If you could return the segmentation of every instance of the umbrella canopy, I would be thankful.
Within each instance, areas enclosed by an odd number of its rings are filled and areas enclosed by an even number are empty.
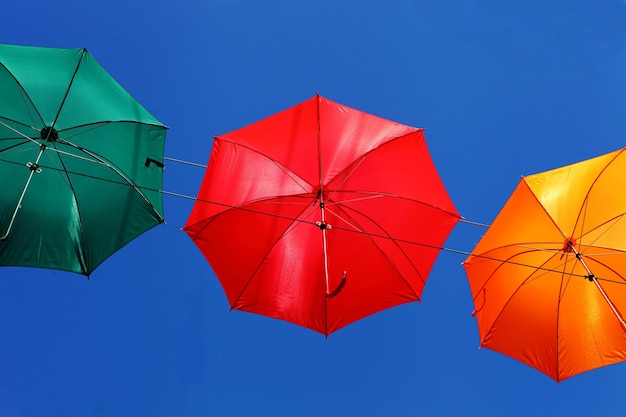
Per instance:
[[[0,174],[0,265],[28,266],[65,270],[88,275],[109,256],[140,234],[163,221],[162,206],[162,163],[166,129],[120,86],[93,58],[85,49],[63,49],[0,45]]]
[[[232,308],[274,317],[298,324],[327,335],[356,320],[398,304],[419,300],[428,275],[441,246],[459,217],[435,169],[426,146],[423,130],[392,122],[339,104],[317,95],[307,101],[243,128],[215,138],[208,166],[196,203],[184,228],[208,260],[222,285]]]
[[[626,183],[626,152],[620,150],[593,159],[523,178],[493,223],[464,264],[474,300],[481,345],[508,355],[541,371],[558,381],[588,370],[626,360],[626,327],[623,314],[626,309],[626,194],[622,190]]]

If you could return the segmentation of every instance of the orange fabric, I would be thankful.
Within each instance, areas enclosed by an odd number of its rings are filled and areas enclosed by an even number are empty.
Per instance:
[[[501,352],[534,367],[558,381],[588,370],[626,360],[626,333],[622,313],[626,313],[626,194],[626,152],[620,150],[615,152],[568,166],[523,178],[493,223],[464,264],[475,304],[481,346]],[[597,283],[587,277],[591,274],[597,278]]]

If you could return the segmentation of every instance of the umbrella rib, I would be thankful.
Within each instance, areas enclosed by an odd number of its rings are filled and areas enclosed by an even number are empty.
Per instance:
[[[350,170],[350,171],[341,182],[335,189],[329,192],[329,198],[336,192],[338,192],[341,185],[343,185],[354,173],[357,169],[371,153],[385,146],[406,138],[407,137],[417,132],[421,132],[425,129],[421,128],[412,128],[412,131],[400,136],[391,139],[375,147],[364,153],[359,155],[358,158],[346,165],[346,167],[337,173],[333,178],[328,181],[328,184],[332,183],[335,179],[343,175],[346,171]],[[424,141],[425,144],[425,138]]]
[[[544,248],[533,246],[528,243],[516,243],[507,246],[512,246],[534,250],[544,252],[556,254],[563,253],[563,249],[556,249]],[[626,253],[626,251],[621,250],[617,249],[597,246],[593,246],[592,244],[587,244],[583,245],[577,245],[581,248],[587,248],[586,251],[590,248],[597,249],[604,249],[602,250],[617,252],[622,253]],[[585,254],[582,250],[580,254],[584,254],[586,257],[609,256],[613,255],[613,253],[589,253]]]
[[[513,258],[533,252],[544,252],[553,254],[549,259],[541,264],[544,265],[555,256],[559,254],[559,252],[554,252],[550,250],[537,248],[518,244],[512,244],[495,248],[481,254],[468,254],[473,258],[479,258],[500,263],[496,269],[496,271],[505,264],[510,264],[512,265],[530,268],[546,273],[555,272],[559,272],[559,270],[554,268],[549,268],[541,266],[532,265],[520,262],[512,261]],[[487,255],[488,253],[511,246],[526,248],[529,250],[527,251],[515,254],[506,259],[504,259],[497,257]],[[491,278],[488,278],[483,285],[477,292],[477,294],[484,289]],[[572,273],[569,275],[581,278],[586,278],[586,275]],[[533,280],[543,276],[543,275],[533,277]],[[570,261],[565,261],[562,265],[566,265]],[[494,271],[491,276],[496,272]],[[463,262],[467,263],[468,261]]]
[[[72,138],[83,134],[99,128],[113,122],[109,121],[98,121],[70,127],[70,128],[63,129],[58,131],[59,133],[63,133],[64,139],[67,140]],[[78,133],[67,135],[66,133],[77,129],[81,129],[87,127],[91,127],[88,129],[79,131]]]
[[[305,181],[292,171],[288,169],[283,165],[276,161],[270,158],[271,161],[281,170],[299,187],[305,192],[308,192],[308,189],[300,182],[296,180],[300,179]]]
[[[390,260],[386,252],[375,242],[374,237],[377,235],[363,232],[363,228],[359,226],[357,221],[344,210],[347,209],[359,214],[367,219],[377,226],[383,233],[381,236],[392,241],[395,246],[409,263],[421,281],[425,286],[426,280],[419,271],[411,259],[401,247],[399,244],[400,241],[395,239],[377,222],[369,216],[348,206],[341,208],[346,217],[350,218],[351,222],[355,223],[357,227],[347,222],[346,223],[351,225],[354,229],[336,228],[344,231],[349,230],[364,235],[374,245],[387,261],[390,266],[395,270],[397,274],[413,294],[418,301],[420,297],[409,283],[396,267],[395,263]]]
[[[91,127],[90,129],[84,130],[74,134],[70,135],[63,135],[66,140],[77,136],[98,128],[103,127],[109,124],[116,123],[125,123],[143,125],[159,127],[166,128],[163,125],[156,123],[139,121],[135,120],[103,120],[101,121],[91,122],[73,126],[63,129],[58,130],[59,133],[64,132],[68,132],[73,131],[79,129],[83,129],[87,127]]]
[[[58,149],[56,147],[51,149],[47,148],[52,152],[59,154],[61,154],[74,158],[104,166],[107,166],[107,164],[101,161],[95,159],[82,156]]]
[[[346,200],[336,201],[338,200],[333,200],[333,204],[340,204],[348,202],[364,200],[384,197],[395,198],[403,200],[430,208],[434,210],[442,212],[453,216],[458,218],[461,217],[457,214],[425,202],[411,198],[395,194],[388,193],[375,191],[357,190],[336,190],[332,193],[350,193],[367,195],[367,197],[364,197]]]
[[[41,123],[41,124],[45,124],[43,118],[37,109],[29,95],[23,86],[17,78],[13,74],[4,64],[0,62],[0,66],[5,69],[18,86],[22,94],[21,95],[29,115],[31,122],[35,122],[33,115],[30,110],[31,107],[34,110],[36,115]]]
[[[86,53],[86,49],[84,47],[81,52],[81,55],[79,59],[73,73],[67,88],[62,99],[53,121],[50,127],[54,128],[69,94],[69,92],[73,85],[73,83],[77,74],[83,59]],[[49,136],[52,132],[52,128],[48,133]],[[45,138],[46,140],[49,138]]]
[[[362,231],[355,229],[353,224],[350,228],[339,226],[332,226],[333,229],[362,234],[371,237],[392,240],[396,242],[410,244],[444,251],[479,258],[495,261],[508,263],[531,268],[538,268],[535,266],[501,259],[482,254],[476,254],[466,251],[458,250],[445,247],[432,245],[411,240],[397,238],[387,235]],[[315,222],[304,220],[287,216],[279,215],[249,208],[242,205],[235,205],[198,198],[160,190],[145,188],[152,191],[158,191],[175,196],[225,207],[231,210],[240,210],[287,220],[291,220],[300,223],[313,225],[317,226]],[[189,228],[202,222],[198,222],[188,226]],[[543,268],[546,271],[553,272],[553,269]],[[222,212],[212,217],[213,218],[227,212]],[[582,278],[584,275],[576,275]],[[297,194],[292,197],[297,197]],[[263,201],[261,200],[255,202]]]
[[[268,256],[282,238],[287,235],[290,231],[294,229],[297,223],[300,216],[296,217],[298,218],[292,219],[292,221],[286,228],[282,234],[277,238],[268,250],[261,258],[261,260],[243,286],[239,294],[233,301],[231,305],[231,310],[236,308],[235,306],[251,282],[257,274],[258,271],[263,264],[263,260]],[[214,219],[224,213],[220,213],[219,215],[215,216],[211,219],[211,223]],[[300,214],[304,213],[306,210],[306,206]]]
[[[0,149],[0,153],[22,146],[22,145],[31,143],[30,141],[26,140],[23,141],[4,148]],[[21,150],[16,152],[12,152],[12,154],[16,154],[16,153],[28,151],[26,148],[25,150]],[[14,140],[19,140],[19,138],[14,138]]]
[[[544,205],[535,194],[532,190],[531,188],[526,181],[524,177],[523,176],[522,180],[524,184],[528,189],[529,192],[546,216],[555,227],[557,231],[561,234],[564,239],[568,238],[555,221]]]
[[[39,147],[39,143],[34,139],[28,136],[17,130],[11,126],[1,121],[0,120],[0,125],[1,125],[14,132],[15,133],[17,133],[19,137],[25,139],[38,145]],[[28,127],[27,125],[23,125],[24,127]],[[38,129],[30,127],[33,129],[36,130]]]
[[[64,139],[60,138],[57,140],[84,153],[90,156],[110,169],[122,179],[126,183],[130,186],[139,194],[152,210],[158,219],[162,222],[165,221],[158,212],[150,202],[138,186],[131,181],[124,173],[113,164],[108,162],[105,158],[100,156],[95,153],[88,150],[72,143]]]
[[[77,197],[75,189],[68,171],[61,155],[62,152],[58,152],[57,155],[62,168],[57,170],[67,181],[68,186],[70,189],[76,205],[76,209],[78,212],[78,221],[80,225],[80,232],[81,240],[80,253],[77,257],[83,270],[83,273],[87,273],[89,270],[88,260],[85,256],[83,250],[85,246],[86,241],[82,215],[80,214],[81,210],[80,204]],[[53,142],[54,150],[56,150],[56,143]],[[52,158],[49,157],[49,158],[52,163]]]
[[[134,121],[130,120],[121,120],[119,121],[103,121],[88,123],[71,127],[72,128],[63,129],[58,131],[59,133],[66,132],[87,127],[91,127],[90,129],[84,130],[72,135],[64,135],[63,142],[77,149],[84,151],[83,149],[74,144],[72,144],[67,140],[113,123],[131,123],[145,125],[160,126],[160,125]],[[57,149],[53,151],[60,153],[64,153],[69,156],[95,163],[106,166],[108,166],[106,163],[99,159],[95,159],[95,157],[92,159],[70,153]],[[197,164],[195,165],[206,167],[202,165]]]
[[[508,305],[522,287],[529,282],[538,278],[539,277],[533,277],[534,272],[526,278],[523,281],[510,295],[496,316],[493,320],[487,332],[482,339],[484,342],[491,333],[496,323],[499,319]],[[488,282],[492,279],[495,274],[504,264],[508,262],[508,260],[499,264],[495,270],[491,273],[489,278],[485,282],[481,288],[475,294],[480,294],[485,288]],[[553,255],[544,261],[540,267],[533,267],[537,270],[556,272],[556,270],[548,268],[543,268],[542,266],[548,263],[555,255]],[[522,255],[521,253],[519,254],[515,254],[508,259],[510,259]],[[530,266],[516,263],[512,263],[515,264],[525,266]],[[522,254],[526,254],[533,251],[525,252]],[[476,298],[474,297],[473,301],[475,302]]]
[[[588,258],[590,262],[594,262],[598,264],[612,272],[616,276],[622,280],[620,281],[607,279],[605,278],[601,278],[594,275],[595,278],[599,280],[603,280],[603,281],[612,283],[626,285],[626,279],[623,275],[613,268],[597,259],[596,259],[592,257],[586,257]]]
[[[612,217],[614,218],[609,219],[584,233],[579,236],[579,242],[584,237],[590,233],[602,227],[611,223],[605,230],[590,243],[584,245],[580,243],[577,245],[580,247],[586,246],[591,248],[598,239],[599,239],[618,223],[621,220],[623,220],[625,213],[620,213],[619,215]]]
[[[148,191],[157,192],[164,194],[195,201],[197,200],[202,201],[195,197],[188,195],[142,186],[137,185],[137,189],[138,188]],[[66,172],[73,175],[85,177],[106,182],[120,185],[125,186],[131,186],[126,182],[117,181],[83,173],[74,171],[67,170]],[[0,162],[8,163],[10,164],[22,166],[23,164],[18,162],[0,158]],[[61,171],[63,169],[53,166],[49,166],[41,164],[40,163],[40,167],[57,171]],[[272,214],[260,212],[258,213],[263,214],[270,215]],[[212,203],[207,200],[204,202]],[[220,203],[213,203],[214,204],[220,205]],[[221,204],[229,207],[233,207],[223,204]]]
[[[583,210],[587,207],[587,203],[591,192],[597,183],[600,177],[606,171],[610,165],[614,163],[617,158],[626,150],[625,147],[617,152],[614,156],[602,169],[597,175],[593,182],[589,187],[586,194],[581,208],[578,214],[577,220],[574,226],[574,230],[575,230],[580,220],[584,223],[584,216],[582,220],[581,217],[583,213]]]
[[[556,320],[555,343],[555,373],[557,381],[561,380],[559,359],[560,355],[559,333],[560,325],[561,311],[560,307],[566,290],[569,284],[571,278],[571,274],[568,274],[567,280],[565,271],[567,262],[563,264],[563,269],[561,273],[559,293],[558,296],[556,314]],[[565,258],[568,259],[569,255]]]
[[[265,212],[258,210],[250,209],[240,205],[240,206],[203,199],[187,195],[148,187],[136,185],[135,187],[146,191],[159,192],[163,194],[170,195],[177,197],[193,200],[225,207],[234,210],[241,210],[275,217],[289,220],[293,220],[307,224],[315,225],[315,222],[309,222],[287,216],[283,216]],[[76,175],[125,186],[133,186],[126,181],[122,182],[74,171],[67,170],[68,174]],[[20,166],[24,164],[18,162],[0,158],[0,162],[8,163]],[[43,168],[61,171],[61,168],[40,164],[40,167]],[[280,203],[283,204],[304,205],[302,204],[310,205],[310,203],[294,203]],[[295,195],[291,196],[277,196],[273,198],[286,197],[298,197],[302,195]],[[252,202],[248,202],[245,204],[252,203],[261,202],[264,200],[259,200]],[[265,204],[279,204],[274,202],[269,201]],[[71,155],[75,157],[82,158],[76,155]],[[468,255],[470,253],[462,253]],[[306,198],[306,196],[301,197]]]
[[[335,189],[330,192],[328,198],[330,199],[337,191],[338,193],[340,189],[343,185],[353,174],[358,168],[365,160],[367,155],[362,155],[356,164],[352,163],[347,166],[354,165],[352,169],[335,188]]]
[[[418,242],[404,239],[395,238],[388,235],[366,232],[340,226],[332,226],[333,229],[362,234],[368,236],[376,238],[389,239],[397,242],[411,244],[436,249],[452,252],[464,255],[471,255],[471,252],[462,251]],[[314,222],[300,219],[287,216],[279,215],[249,208],[242,205],[236,206],[229,204],[191,197],[181,195],[173,193],[166,193],[188,198],[189,198],[194,200],[225,207],[231,210],[240,210],[274,217],[287,220],[291,220],[300,223],[319,226]],[[227,212],[221,212],[211,217],[213,218]],[[187,226],[190,227],[202,222],[198,222]],[[482,257],[479,255],[472,255],[476,257]],[[261,202],[262,200],[249,203]],[[292,197],[296,197],[299,195],[295,195]],[[244,204],[249,204],[248,202]]]
[[[230,140],[225,139],[219,136],[214,136],[214,139],[240,147],[246,149],[259,155],[267,159],[279,167],[282,171],[286,173],[289,178],[293,180],[295,184],[307,192],[312,188],[316,188],[315,187],[296,173],[285,166],[278,161],[259,151],[249,146]],[[305,187],[302,183],[307,184],[310,188]],[[302,182],[296,181],[301,180]]]
[[[566,255],[565,261],[556,267],[551,269],[549,268],[535,268],[537,271],[541,271],[541,274],[537,274],[533,273],[534,277],[531,278],[524,282],[524,284],[527,284],[537,280],[538,279],[543,277],[550,273],[559,273],[563,274],[568,264],[572,265],[572,271],[568,273],[568,277],[586,278],[584,275],[576,274],[573,271],[574,263],[570,261],[570,257]],[[555,257],[558,253],[554,253],[544,264]],[[558,268],[562,266],[563,270],[562,271]],[[567,290],[565,288],[563,291]]]
[[[589,190],[588,190],[580,210],[577,217],[576,222],[573,230],[575,230],[580,219],[581,223],[581,234],[578,238],[579,246],[582,242],[582,238],[587,234],[584,232],[586,220],[588,208],[587,199],[589,195]],[[597,226],[600,227],[601,225]]]
[[[539,248],[525,244],[510,244],[512,245],[501,246],[490,250],[481,254],[477,254],[445,248],[440,248],[445,251],[452,252],[464,255],[467,255],[473,258],[478,258],[497,262],[504,263],[541,270],[546,272],[557,272],[557,270],[552,268],[544,268],[533,265],[512,261],[510,259],[503,259],[496,257],[487,255],[487,254],[496,250],[505,248],[510,246],[514,246],[528,249],[531,251],[539,251],[548,253],[552,253],[555,255],[561,253],[560,251],[549,249]],[[612,283],[626,285],[626,279],[622,282],[596,276],[599,281],[611,282]],[[570,276],[581,278],[587,278],[587,275],[571,273]],[[406,242],[409,243],[420,244],[415,242]],[[605,254],[605,256],[609,256],[612,254]],[[596,258],[595,262],[600,262]],[[597,257],[602,255],[593,255]]]
[[[267,212],[260,210],[248,208],[246,206],[259,203],[268,204],[282,204],[303,205],[310,206],[310,196],[299,194],[293,195],[280,195],[269,197],[259,198],[259,199],[247,201],[238,205],[236,205],[192,197],[190,198],[200,202],[216,205],[228,209],[210,217],[213,218],[231,211],[238,210],[244,211],[256,214],[260,214],[282,219],[315,225],[315,222],[309,222],[301,220],[301,219]],[[295,202],[285,203],[280,203],[273,201],[265,201],[268,200],[273,200],[279,198],[300,198],[307,199],[307,202],[299,203]],[[204,222],[207,219],[203,219],[193,224],[188,225],[188,227],[194,226]]]

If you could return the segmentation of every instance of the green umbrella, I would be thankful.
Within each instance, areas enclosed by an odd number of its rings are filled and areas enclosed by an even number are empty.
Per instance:
[[[0,265],[26,266],[65,270],[88,275],[107,258],[123,246],[147,230],[163,222],[162,194],[163,160],[166,127],[159,122],[110,76],[85,49],[66,49],[0,45]]]

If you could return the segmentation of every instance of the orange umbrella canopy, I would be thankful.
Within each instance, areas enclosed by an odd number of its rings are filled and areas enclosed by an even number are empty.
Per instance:
[[[626,325],[623,314],[626,310],[626,214],[626,153],[623,149],[593,159],[523,178],[491,226],[464,263],[474,301],[481,345],[512,357],[537,369],[558,381],[588,370],[626,360]]]
[[[418,300],[440,247],[459,218],[430,157],[422,129],[400,124],[350,108],[317,95],[302,103],[235,131],[216,137],[206,173],[196,203],[184,228],[208,260],[224,289],[232,308],[264,315],[292,322],[327,335],[357,320],[398,304]]]

